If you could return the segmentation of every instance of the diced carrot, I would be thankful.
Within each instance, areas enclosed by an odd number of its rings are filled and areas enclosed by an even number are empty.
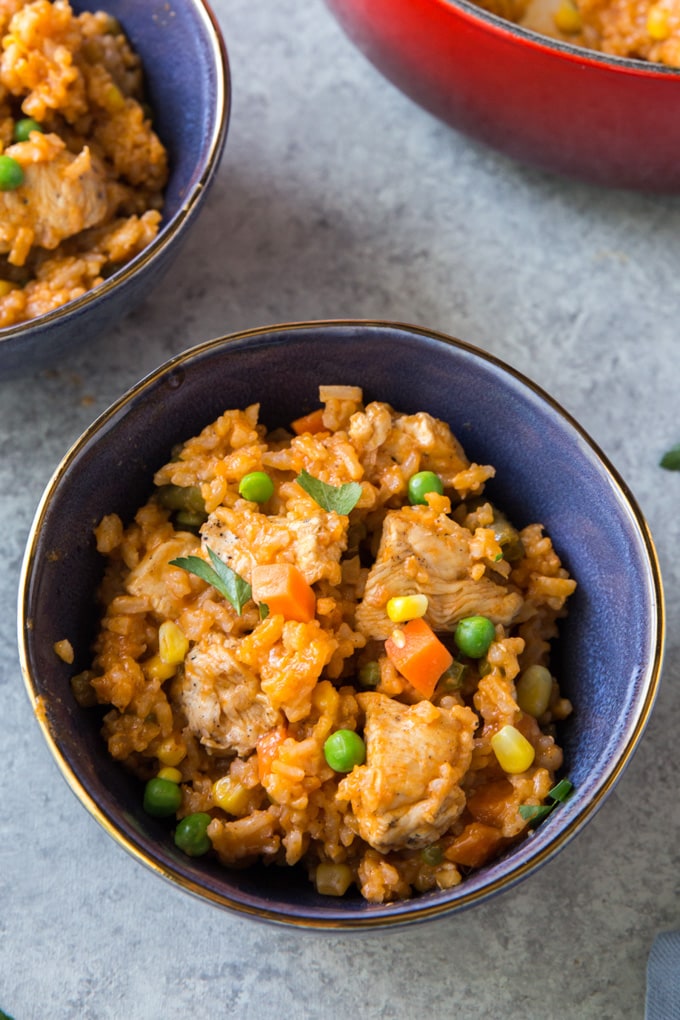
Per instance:
[[[278,564],[260,565],[253,567],[251,578],[252,597],[259,604],[266,604],[271,615],[282,615],[285,619],[305,623],[315,619],[316,598],[313,590],[297,567],[289,563]]]
[[[425,697],[430,698],[440,677],[453,662],[453,657],[445,646],[437,637],[423,618],[416,618],[403,625],[394,635],[386,640],[385,649],[387,656],[399,672]]]
[[[476,821],[467,825],[463,831],[453,842],[445,852],[445,857],[449,860],[464,867],[477,868],[481,866],[494,856],[505,840],[499,830],[491,826]]]
[[[508,817],[514,817],[517,811],[512,785],[507,779],[504,778],[490,782],[478,787],[468,798],[467,808],[475,819],[481,823],[501,828]]]
[[[291,428],[296,435],[301,435],[305,433],[309,433],[313,434],[325,431],[328,431],[325,426],[323,420],[324,408],[320,408],[312,412],[295,420],[291,424]]]
[[[283,726],[279,726],[265,733],[258,739],[256,747],[259,782],[264,783],[271,771],[273,761],[281,744],[287,737],[287,729]]]

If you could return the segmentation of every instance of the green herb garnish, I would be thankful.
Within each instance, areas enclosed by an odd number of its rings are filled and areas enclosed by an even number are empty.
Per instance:
[[[329,512],[335,512],[341,515],[348,515],[358,502],[362,492],[362,486],[357,482],[351,482],[336,486],[326,483],[303,470],[297,477],[296,481],[311,498],[323,509]]]
[[[542,821],[558,804],[563,803],[568,799],[573,790],[573,784],[567,779],[562,779],[549,791],[548,796],[551,802],[541,805],[528,805],[524,804],[519,806],[519,812],[522,818],[528,821],[532,821],[536,823]]]
[[[680,470],[680,443],[667,451],[660,460],[660,466],[666,470],[675,471]]]
[[[179,567],[199,577],[215,588],[233,607],[240,616],[243,606],[250,600],[252,593],[251,585],[225,563],[208,547],[208,553],[212,563],[212,567],[204,560],[196,556],[183,557],[170,561],[171,565]]]

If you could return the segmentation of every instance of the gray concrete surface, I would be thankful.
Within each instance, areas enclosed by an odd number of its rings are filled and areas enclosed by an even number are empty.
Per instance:
[[[0,489],[4,521],[0,578],[0,702],[4,724],[0,758],[0,1008],[17,1020],[171,1020],[182,1018],[490,1018],[494,1020],[616,1020],[643,1017],[646,959],[655,932],[680,925],[677,765],[680,668],[678,641],[680,476],[658,469],[661,452],[680,440],[678,377],[680,206],[678,198],[602,191],[518,165],[441,125],[378,75],[347,41],[320,1],[214,0],[230,54],[234,88],[231,127],[218,181],[189,243],[163,283],[134,315],[58,366],[0,386]],[[539,873],[484,907],[405,930],[367,934],[308,934],[265,926],[229,915],[170,886],[133,860],[90,817],[63,782],[31,713],[20,675],[15,633],[16,592],[24,543],[42,489],[65,450],[98,413],[148,370],[194,342],[242,328],[308,318],[357,316],[409,321],[447,332],[492,351],[545,387],[580,421],[623,473],[649,520],[659,551],[667,590],[669,633],[662,689],[640,749],[611,797],[580,837]]]

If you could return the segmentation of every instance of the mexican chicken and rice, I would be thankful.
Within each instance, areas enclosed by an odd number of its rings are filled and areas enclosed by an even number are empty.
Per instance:
[[[73,690],[81,705],[106,705],[102,731],[111,755],[138,776],[146,810],[167,818],[178,846],[190,855],[210,853],[227,867],[243,867],[256,861],[305,867],[319,892],[338,896],[355,887],[372,903],[404,898],[425,890],[449,888],[528,834],[533,816],[548,808],[563,760],[554,727],[572,711],[549,667],[550,644],[575,586],[539,522],[517,530],[483,494],[495,468],[470,462],[448,425],[423,411],[406,415],[377,400],[366,403],[358,386],[321,386],[319,409],[271,433],[259,420],[259,405],[228,411],[173,451],[172,458],[155,473],[153,494],[128,525],[112,512],[96,528],[97,548],[107,561],[101,589],[102,616],[90,670],[73,677]]]

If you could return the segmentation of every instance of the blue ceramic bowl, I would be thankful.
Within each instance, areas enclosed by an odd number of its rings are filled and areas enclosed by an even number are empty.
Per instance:
[[[145,378],[98,419],[67,454],[47,488],[35,517],[25,555],[19,605],[19,638],[25,682],[47,741],[70,787],[106,830],[135,857],[189,892],[248,916],[306,927],[360,929],[411,922],[470,907],[526,877],[573,839],[610,793],[636,747],[652,707],[660,674],[664,624],[662,586],[652,539],[638,507],[623,481],[579,425],[537,386],[495,358],[461,342],[420,328],[375,322],[352,321],[298,324],[264,328],[206,342],[179,356]],[[69,676],[88,667],[96,622],[92,596],[103,571],[91,531],[104,514],[115,511],[128,520],[151,491],[153,470],[166,462],[174,444],[193,435],[227,409],[260,401],[262,419],[272,428],[317,407],[319,383],[360,384],[367,399],[385,400],[406,413],[424,409],[448,421],[473,460],[496,465],[497,475],[487,491],[518,526],[543,521],[565,565],[578,582],[553,660],[564,692],[576,707],[558,735],[565,750],[565,772],[576,786],[572,798],[538,827],[533,837],[452,889],[393,904],[370,905],[358,899],[320,898],[304,874],[276,867],[229,871],[202,859],[193,861],[176,850],[166,826],[143,814],[138,784],[109,757],[99,733],[99,717],[79,707],[69,695]],[[69,668],[55,656],[52,644],[65,637],[75,646],[75,664]]]
[[[161,231],[148,247],[94,290],[44,316],[0,331],[0,379],[15,375],[57,362],[65,352],[95,336],[144,299],[177,254],[204,201],[217,170],[226,139],[231,97],[228,58],[220,29],[209,5],[202,0],[191,0],[171,5],[165,0],[72,0],[74,11],[103,9],[117,18],[142,61],[149,101],[154,111],[154,125],[169,154],[170,176],[166,191]]]

